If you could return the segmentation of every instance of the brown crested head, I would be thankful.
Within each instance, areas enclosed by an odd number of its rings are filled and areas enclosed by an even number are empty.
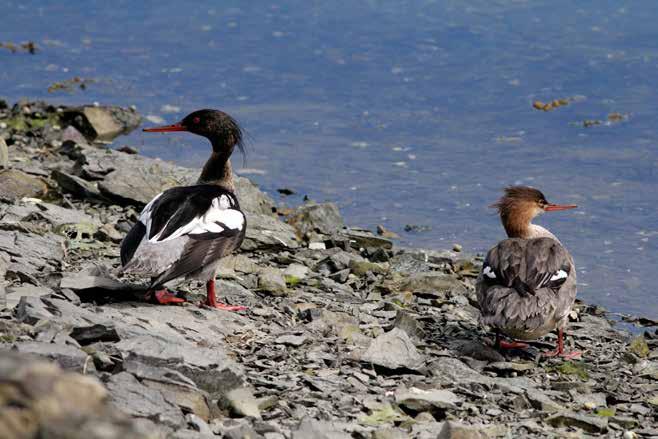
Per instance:
[[[529,235],[529,227],[533,218],[545,211],[554,211],[571,209],[578,206],[572,205],[558,205],[549,203],[546,199],[542,192],[534,188],[526,186],[512,186],[505,188],[503,196],[490,207],[496,208],[500,215],[502,223],[509,237],[517,237],[524,238]]]

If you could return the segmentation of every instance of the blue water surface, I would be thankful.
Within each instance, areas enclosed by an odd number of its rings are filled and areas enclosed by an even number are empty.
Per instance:
[[[318,201],[337,201],[349,224],[373,228],[380,223],[401,235],[400,245],[443,249],[459,242],[467,253],[483,252],[505,235],[495,214],[487,206],[498,198],[503,186],[520,183],[538,186],[551,202],[579,204],[577,211],[547,214],[538,221],[553,231],[573,253],[578,267],[580,298],[615,310],[658,318],[655,286],[658,282],[658,153],[657,146],[658,3],[591,0],[573,2],[561,0],[395,1],[209,1],[1,1],[0,41],[35,41],[41,50],[35,55],[0,50],[0,96],[8,100],[45,98],[52,102],[134,105],[153,121],[175,122],[191,110],[208,107],[224,109],[239,119],[250,136],[249,154],[242,171],[276,197],[276,188],[288,187],[298,192],[286,202],[294,204],[305,194]],[[189,135],[154,135],[136,132],[117,141],[138,147],[144,155],[159,156],[189,166],[201,166],[210,150],[205,140]],[[77,76],[96,80],[85,91],[47,93],[49,84]],[[568,98],[571,103],[549,112],[534,110],[532,102]],[[406,223],[431,227],[425,232],[404,232]],[[585,128],[584,120],[600,120],[602,124]],[[621,121],[607,121],[610,113],[620,113]]]

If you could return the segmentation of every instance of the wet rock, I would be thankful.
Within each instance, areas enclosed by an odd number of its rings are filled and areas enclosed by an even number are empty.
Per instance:
[[[456,409],[458,404],[462,402],[461,398],[452,392],[447,390],[433,389],[428,390],[413,387],[395,393],[395,400],[398,405],[408,411],[415,412],[432,412],[438,410],[442,411],[448,409]]]
[[[361,361],[385,368],[391,370],[403,369],[418,370],[423,366],[424,362],[423,356],[417,350],[407,333],[397,328],[395,328],[390,331],[381,335],[373,340],[368,348],[363,354],[360,359]]]
[[[90,141],[109,141],[121,134],[126,133],[138,127],[141,122],[141,117],[136,111],[120,107],[101,106],[85,106],[83,107],[67,109],[63,115],[63,123],[67,125],[72,125]]]
[[[0,170],[0,198],[11,200],[18,200],[25,197],[36,198],[40,198],[47,194],[48,190],[47,184],[40,178],[29,175],[19,170],[13,169]]]
[[[314,233],[318,233],[330,235],[342,229],[345,225],[337,206],[333,203],[325,203],[323,204],[309,204],[301,206],[295,210],[293,214],[289,216],[287,220],[296,230],[300,239],[306,239]]]
[[[607,431],[608,419],[604,417],[583,415],[570,412],[560,412],[545,419],[545,422],[550,425],[556,427],[576,427],[590,433],[604,433]]]
[[[179,408],[167,401],[159,390],[152,389],[143,385],[132,375],[126,372],[122,372],[110,377],[106,384],[110,395],[110,400],[112,405],[123,412],[137,418],[146,418],[154,420],[159,423],[173,427],[177,427],[182,425],[184,421],[183,415]]]

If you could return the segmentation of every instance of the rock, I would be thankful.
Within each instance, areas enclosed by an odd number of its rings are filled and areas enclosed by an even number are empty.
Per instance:
[[[9,162],[9,157],[8,148],[4,138],[0,137],[0,168],[4,169],[8,168]]]
[[[476,360],[491,362],[505,362],[505,357],[499,352],[490,346],[474,340],[470,340],[457,343],[455,347],[460,356],[470,357]]]
[[[397,328],[395,328],[390,331],[379,336],[373,340],[367,350],[361,356],[361,361],[392,370],[401,369],[418,370],[423,366],[424,360],[422,356],[418,351],[409,337],[407,333]]]
[[[244,387],[240,387],[232,390],[223,395],[220,399],[219,402],[220,407],[228,410],[232,416],[241,417],[252,417],[257,419],[261,418],[260,410],[258,406],[258,402],[250,390]]]
[[[452,421],[448,421],[443,424],[443,427],[439,433],[437,439],[487,439],[506,436],[508,434],[508,430],[505,426],[489,425],[466,425]]]
[[[25,197],[34,198],[40,198],[47,194],[48,190],[47,184],[40,178],[31,176],[19,170],[13,169],[0,170],[0,198],[11,200],[18,200]]]
[[[43,437],[58,439],[81,439],[94,438],[115,439],[142,439],[153,438],[152,432],[143,428],[136,422],[114,409],[107,401],[108,392],[95,378],[63,371],[56,365],[14,352],[2,351],[0,355],[0,394],[4,395],[0,402],[0,430],[6,438],[24,438]]]
[[[298,347],[304,344],[309,338],[305,335],[297,335],[290,334],[286,335],[282,335],[276,338],[274,342],[276,344],[282,344],[295,347]]]
[[[110,400],[113,406],[125,413],[138,418],[148,418],[172,427],[178,427],[182,425],[184,421],[183,415],[179,408],[167,401],[159,390],[149,388],[141,384],[132,374],[126,372],[122,372],[110,377],[106,384],[110,395]]]
[[[435,297],[441,299],[445,299],[449,294],[454,295],[464,295],[466,291],[465,287],[455,277],[441,273],[425,272],[427,273],[416,273],[401,279],[396,285],[392,283],[392,287],[400,291],[409,291],[422,296]]]
[[[288,265],[284,271],[283,275],[287,283],[293,286],[308,276],[309,268],[303,265],[295,263],[291,263],[293,264]]]
[[[94,226],[100,226],[100,221],[99,220],[90,216],[79,210],[70,209],[37,200],[34,204],[37,209],[30,217],[41,219],[51,225],[55,231],[66,225],[75,224],[90,224]]]
[[[19,286],[7,288],[6,297],[6,309],[14,309],[19,303],[22,297],[34,297],[38,298],[47,295],[52,294],[53,290],[47,287],[39,287],[29,284],[23,284]],[[34,321],[30,323],[36,323]]]
[[[0,230],[0,251],[3,251],[15,257],[19,257],[32,263],[35,269],[42,268],[48,263],[58,263],[62,261],[64,257],[64,239],[60,236],[50,233],[42,235],[12,231]]]
[[[137,289],[136,287],[121,282],[110,277],[88,274],[83,271],[75,273],[64,273],[62,278],[60,281],[60,288],[65,289],[70,289],[74,291],[96,290],[117,291],[129,291]]]
[[[287,288],[286,281],[281,271],[275,268],[265,267],[258,273],[258,288],[261,290],[266,291],[275,295],[285,295],[287,292]]]
[[[54,318],[54,316],[46,306],[40,299],[39,297],[31,296],[24,296],[19,299],[15,314],[18,321],[33,325],[42,320],[49,320]]]
[[[90,357],[83,351],[73,346],[60,344],[45,343],[34,341],[32,342],[21,342],[14,345],[13,349],[22,354],[28,354],[37,355],[43,358],[56,362],[64,369],[74,371],[81,373],[87,373],[87,371],[94,371],[94,364]]]
[[[235,177],[236,194],[239,200],[241,209],[246,212],[252,214],[257,214],[269,216],[273,216],[276,209],[274,201],[269,196],[263,192],[252,182],[248,178],[237,176]]]
[[[409,312],[402,310],[398,310],[396,314],[395,320],[393,326],[407,333],[409,337],[415,340],[422,340],[424,337],[424,332],[420,323]]]
[[[136,111],[119,107],[101,106],[85,106],[83,107],[67,109],[63,115],[63,120],[65,124],[73,126],[90,141],[109,141],[121,134],[126,133],[138,127],[141,122],[141,117]]]
[[[352,229],[347,229],[339,234],[348,239],[351,246],[356,249],[365,249],[372,253],[377,249],[384,249],[388,250],[392,248],[393,245],[391,241],[375,235],[370,232]]]
[[[604,433],[607,431],[608,419],[605,417],[582,415],[567,411],[565,412],[560,412],[545,419],[545,422],[550,425],[556,427],[574,427],[579,428],[589,433]]]
[[[380,274],[386,273],[388,270],[388,265],[385,263],[378,263],[370,262],[366,260],[361,261],[356,259],[351,259],[349,262],[349,267],[354,274],[358,276],[363,276],[370,272]]]
[[[563,406],[555,402],[545,394],[539,390],[533,389],[527,389],[526,392],[526,396],[533,407],[538,410],[551,413],[566,410]]]
[[[292,225],[296,230],[300,239],[306,239],[314,233],[319,233],[327,235],[331,235],[342,229],[345,225],[337,206],[333,203],[324,203],[322,204],[308,204],[298,207],[287,219],[288,223]]]
[[[243,251],[265,250],[292,249],[299,247],[294,229],[289,225],[270,216],[259,214],[247,215],[247,230],[245,240],[242,246]]]
[[[409,411],[416,412],[434,411],[438,410],[443,411],[447,409],[456,409],[458,404],[462,402],[461,398],[452,392],[447,390],[432,389],[426,390],[412,387],[407,390],[396,392],[395,397],[396,403],[401,407]]]
[[[116,342],[120,340],[120,338],[114,326],[109,324],[95,324],[90,326],[79,326],[72,329],[70,336],[83,346],[98,342]]]
[[[387,239],[399,239],[399,235],[398,234],[387,229],[382,225],[378,225],[376,229],[377,234]]]
[[[340,430],[329,422],[316,420],[308,417],[302,419],[297,428],[292,431],[292,439],[350,439],[352,436]]]
[[[100,193],[97,183],[87,181],[77,176],[58,170],[54,170],[52,173],[52,178],[56,181],[63,191],[81,199],[98,202],[109,203],[111,202]]]

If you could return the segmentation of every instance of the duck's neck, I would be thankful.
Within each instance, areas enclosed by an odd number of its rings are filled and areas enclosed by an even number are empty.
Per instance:
[[[529,215],[526,216],[522,215],[515,215],[507,216],[503,215],[501,218],[503,225],[509,238],[534,239],[544,237],[554,239],[559,242],[556,236],[551,233],[550,231],[543,227],[532,223],[532,217]]]
[[[211,184],[219,186],[234,193],[235,191],[235,187],[230,159],[231,150],[217,148],[213,141],[213,151],[210,157],[204,166],[197,183],[202,184]]]

